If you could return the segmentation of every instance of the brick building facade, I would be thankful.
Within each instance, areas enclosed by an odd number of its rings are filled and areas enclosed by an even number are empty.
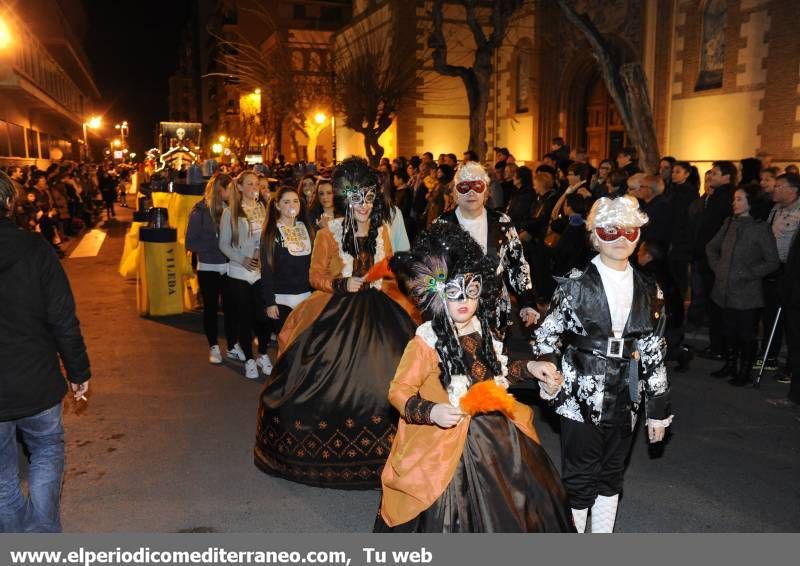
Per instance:
[[[698,163],[702,169],[717,159],[739,160],[763,150],[772,154],[776,163],[800,162],[800,44],[793,26],[800,20],[800,2],[783,0],[577,0],[576,7],[589,15],[613,48],[617,62],[640,61],[647,77],[660,152]],[[528,0],[515,18],[497,55],[487,122],[487,147],[507,146],[520,161],[536,161],[548,150],[551,137],[561,135],[572,145],[586,146],[594,160],[613,154],[628,141],[585,39],[563,18],[557,5],[549,0]],[[384,137],[387,156],[464,151],[468,140],[468,108],[461,80],[435,74],[426,41],[431,28],[431,1],[364,0],[354,2],[353,19],[340,33],[373,33],[369,30],[394,30],[398,50],[416,58],[420,78],[418,91]],[[469,64],[472,38],[464,20],[463,8],[446,4],[445,31],[451,46],[448,63]],[[360,136],[339,127],[338,157],[364,152]],[[486,11],[481,19],[488,26]]]

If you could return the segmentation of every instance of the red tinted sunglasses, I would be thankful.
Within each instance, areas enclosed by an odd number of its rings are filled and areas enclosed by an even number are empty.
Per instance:
[[[624,237],[631,242],[636,242],[639,236],[640,229],[637,227],[630,227],[609,226],[605,227],[598,227],[594,230],[599,239],[605,242],[612,242]]]
[[[465,195],[472,191],[479,194],[483,192],[486,188],[485,182],[477,180],[473,181],[462,181],[456,185],[456,190],[461,194]]]

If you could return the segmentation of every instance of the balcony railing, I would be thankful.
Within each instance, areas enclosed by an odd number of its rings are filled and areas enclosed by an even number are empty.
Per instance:
[[[52,57],[43,45],[19,18],[14,17],[12,26],[15,36],[14,71],[32,83],[58,103],[65,109],[80,119],[85,113],[84,103],[85,97],[82,92]]]

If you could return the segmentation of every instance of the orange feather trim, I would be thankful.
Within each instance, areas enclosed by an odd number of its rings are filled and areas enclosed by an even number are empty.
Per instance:
[[[366,283],[371,283],[383,278],[393,278],[393,273],[389,267],[389,263],[388,258],[385,258],[371,267],[367,273],[364,279]]]
[[[496,384],[492,378],[475,384],[470,387],[465,395],[461,398],[459,403],[462,410],[466,413],[472,415],[499,411],[510,417],[513,413],[514,404],[515,398],[505,390],[506,389]]]

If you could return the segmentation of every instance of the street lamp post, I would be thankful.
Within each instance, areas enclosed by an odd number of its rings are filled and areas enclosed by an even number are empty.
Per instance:
[[[89,160],[91,160],[91,153],[89,144],[88,139],[88,133],[87,128],[96,129],[101,126],[102,120],[100,116],[92,116],[88,121],[83,123],[83,134],[86,157]]]
[[[119,130],[123,143],[124,143],[129,132],[128,123],[127,121],[124,121],[120,124],[115,124],[115,129]]]

